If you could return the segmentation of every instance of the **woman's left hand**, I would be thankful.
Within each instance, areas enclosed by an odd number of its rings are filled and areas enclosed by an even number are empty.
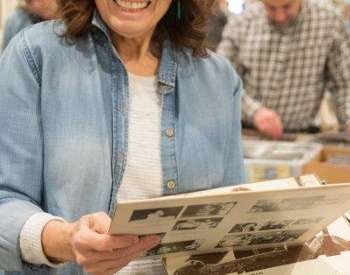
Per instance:
[[[140,237],[132,235],[111,235],[108,233],[111,222],[111,220],[107,214],[100,212],[87,215],[82,217],[74,223],[66,224],[56,221],[51,221],[46,225],[42,234],[42,241],[44,252],[51,260],[60,262],[73,261],[82,267],[87,272],[94,275],[113,274],[126,266],[130,262],[142,256],[149,250],[160,243],[160,236],[152,236]]]

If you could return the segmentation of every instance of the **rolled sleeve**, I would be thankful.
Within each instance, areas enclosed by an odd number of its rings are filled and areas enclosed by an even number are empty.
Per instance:
[[[0,269],[15,271],[25,269],[25,263],[21,257],[19,240],[20,233],[26,221],[33,215],[42,211],[41,207],[43,163],[42,137],[40,107],[40,98],[39,71],[36,65],[26,44],[23,31],[11,41],[9,46],[0,59],[0,128],[3,129],[0,136],[0,251]]]
[[[327,68],[329,83],[328,81],[328,86],[333,94],[334,102],[336,106],[336,113],[342,128],[345,128],[347,123],[350,119],[350,57],[350,35],[346,28],[344,24],[341,20],[335,20],[334,35],[333,41],[332,48],[329,52]]]
[[[22,258],[27,262],[31,264],[38,265],[46,265],[53,268],[57,268],[63,265],[62,263],[55,263],[50,261],[46,256],[43,249],[42,244],[42,233],[47,223],[54,220],[66,223],[64,219],[45,213],[36,213],[27,220],[22,229],[20,235],[20,245]]]
[[[259,109],[263,107],[261,103],[255,100],[251,97],[246,94],[244,94],[242,98],[242,106],[243,120],[249,124],[253,125],[254,119],[254,115]]]

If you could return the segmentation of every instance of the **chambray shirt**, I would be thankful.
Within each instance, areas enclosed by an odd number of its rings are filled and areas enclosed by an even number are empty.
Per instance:
[[[108,31],[99,16],[95,15],[90,33],[73,44],[58,36],[65,29],[59,22],[49,21],[37,24],[23,31],[13,39],[0,59],[0,265],[0,269],[20,271],[5,274],[83,274],[82,268],[72,263],[55,270],[42,266],[29,265],[21,260],[18,238],[23,225],[31,215],[43,211],[62,217],[71,222],[86,214],[103,211],[111,214],[116,205],[117,194],[127,160],[128,132],[128,78],[126,70],[121,61],[113,51]],[[245,181],[240,140],[241,125],[240,120],[241,81],[228,62],[213,53],[207,58],[194,58],[187,49],[177,50],[167,40],[163,45],[158,76],[158,91],[161,97],[161,159],[163,182],[163,194],[167,195],[241,183]]]
[[[4,30],[4,34],[2,44],[1,46],[4,50],[8,44],[13,37],[22,30],[27,27],[37,23],[41,20],[36,16],[33,15],[22,8],[17,8],[11,16],[7,19]]]

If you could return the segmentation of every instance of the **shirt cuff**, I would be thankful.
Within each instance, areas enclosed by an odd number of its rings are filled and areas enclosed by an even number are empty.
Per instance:
[[[56,268],[62,266],[62,263],[54,263],[49,261],[45,254],[43,249],[41,240],[42,232],[46,224],[51,221],[56,220],[66,223],[64,219],[42,212],[33,215],[28,219],[22,228],[20,234],[20,247],[21,255],[24,261],[31,264],[38,265],[46,265],[50,267]]]
[[[254,116],[257,111],[261,108],[263,107],[261,103],[253,99],[249,96],[247,95],[243,95],[242,102],[243,116],[243,120],[244,120],[250,124],[253,125],[254,123]]]

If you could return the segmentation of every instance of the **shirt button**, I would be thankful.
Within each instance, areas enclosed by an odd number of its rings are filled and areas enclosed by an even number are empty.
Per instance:
[[[166,136],[170,138],[174,136],[174,129],[173,128],[169,128],[167,129],[166,130]]]
[[[175,189],[176,185],[176,182],[173,180],[169,180],[167,183],[167,185],[168,189],[172,190]]]

